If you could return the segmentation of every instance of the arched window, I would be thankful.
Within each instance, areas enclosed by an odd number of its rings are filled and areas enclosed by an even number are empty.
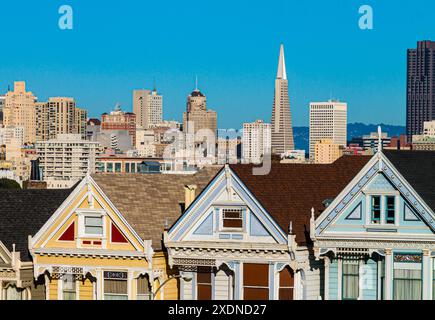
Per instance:
[[[291,268],[287,266],[279,273],[279,300],[293,300],[294,294],[294,274],[293,270],[289,269]]]

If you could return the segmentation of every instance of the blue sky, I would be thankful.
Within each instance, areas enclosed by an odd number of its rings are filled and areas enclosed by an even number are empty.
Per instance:
[[[349,103],[348,122],[405,124],[406,49],[416,46],[416,40],[435,39],[435,2],[431,0],[395,1],[391,0],[314,0],[310,1],[280,0],[259,1],[255,0],[150,1],[146,0],[107,1],[97,0],[66,0],[8,1],[1,3],[0,33],[2,41],[0,53],[0,92],[4,92],[14,80],[26,80],[28,88],[42,100],[52,96],[74,96],[81,107],[87,108],[91,116],[99,116],[119,102],[127,110],[131,110],[132,90],[139,88],[152,88],[155,77],[158,91],[164,95],[164,115],[166,119],[181,120],[181,114],[185,110],[186,96],[194,88],[195,74],[199,79],[199,88],[207,95],[208,106],[218,112],[218,127],[223,128],[239,128],[243,122],[258,119],[270,120],[273,98],[273,89],[280,43],[284,42],[290,95],[294,126],[308,125],[308,102],[336,98]],[[65,31],[58,28],[58,8],[64,4],[71,5],[74,11],[74,29]],[[358,28],[359,6],[370,4],[374,12],[374,30],[362,30]]]

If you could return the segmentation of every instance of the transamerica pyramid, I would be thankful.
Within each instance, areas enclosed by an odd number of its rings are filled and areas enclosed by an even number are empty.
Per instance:
[[[272,154],[280,154],[290,150],[294,150],[294,142],[292,124],[288,91],[288,82],[286,72],[284,52],[284,47],[281,43],[279,56],[278,69],[275,84],[274,102],[271,122],[272,124]]]

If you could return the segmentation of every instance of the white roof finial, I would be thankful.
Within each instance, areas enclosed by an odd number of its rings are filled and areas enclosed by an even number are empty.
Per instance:
[[[286,72],[285,60],[284,53],[284,47],[282,43],[280,47],[279,59],[277,75],[277,79],[287,79]]]
[[[195,83],[195,91],[198,91],[198,77],[196,74]]]
[[[378,152],[381,152],[383,147],[382,144],[382,131],[381,126],[378,126]]]

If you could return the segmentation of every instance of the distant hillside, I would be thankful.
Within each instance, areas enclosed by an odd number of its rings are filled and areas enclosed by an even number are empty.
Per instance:
[[[376,132],[379,125],[381,126],[383,132],[387,132],[389,136],[397,136],[401,134],[404,134],[406,130],[405,126],[401,126],[382,124],[370,124],[356,123],[348,124],[348,140],[350,140],[354,137],[358,137],[364,135],[370,134],[372,132]],[[301,150],[305,150],[308,154],[309,146],[309,127],[293,127],[294,132],[295,148]]]

